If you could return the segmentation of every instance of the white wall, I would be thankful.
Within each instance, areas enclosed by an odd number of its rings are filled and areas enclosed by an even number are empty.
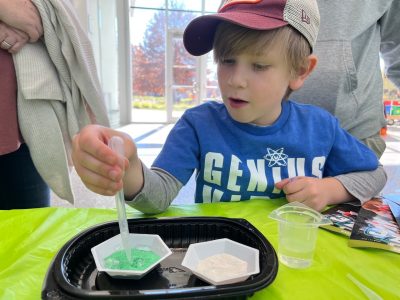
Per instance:
[[[110,121],[112,127],[118,127],[127,122],[119,120],[127,118],[121,116],[120,109],[121,105],[126,106],[125,102],[120,104],[120,98],[126,98],[126,92],[130,86],[128,83],[129,77],[125,70],[121,73],[121,66],[125,69],[124,62],[129,61],[129,52],[125,51],[121,52],[121,43],[119,31],[120,24],[123,18],[120,13],[117,13],[117,8],[120,12],[122,10],[118,7],[124,4],[125,0],[111,1],[113,0],[71,0],[76,10],[82,25],[87,31],[88,35],[91,40],[99,77],[103,92],[107,108]],[[127,111],[124,107],[123,112]]]

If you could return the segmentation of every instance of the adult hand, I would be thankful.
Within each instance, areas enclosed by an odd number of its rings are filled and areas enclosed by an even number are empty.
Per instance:
[[[354,199],[337,179],[330,177],[320,179],[320,178],[298,176],[293,178],[283,180],[275,184],[276,188],[283,190],[289,203],[296,201],[301,202],[310,207],[318,211],[322,211],[326,206],[343,202]]]
[[[35,5],[29,0],[0,0],[0,21],[1,21],[26,33],[29,37],[30,42],[36,42],[43,34],[43,28],[41,18],[39,13]]]
[[[137,156],[136,147],[130,137],[126,134],[109,128],[96,125],[88,125],[81,130],[79,134],[75,135],[73,139],[72,159],[77,172],[86,186],[91,190],[96,193],[108,196],[114,195],[124,186],[122,181],[125,169],[129,168],[129,161],[127,157]],[[125,153],[125,157],[122,157],[108,147],[108,142],[111,137],[116,135],[121,137],[124,141]]]
[[[25,33],[19,30],[9,26],[7,24],[0,22],[0,47],[5,50],[6,50],[11,53],[15,53],[19,51],[29,40],[29,36]]]

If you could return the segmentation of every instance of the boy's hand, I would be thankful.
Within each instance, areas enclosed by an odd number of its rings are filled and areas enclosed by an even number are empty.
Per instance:
[[[352,197],[338,180],[330,177],[321,179],[312,177],[304,177],[300,176],[295,178],[285,179],[275,184],[276,188],[283,190],[289,203],[296,201],[301,202],[310,207],[318,211],[322,211],[326,206],[343,202],[353,199]]]
[[[39,13],[35,5],[29,0],[0,0],[0,20],[12,27],[14,27],[26,33],[29,37],[30,42],[36,42],[43,34],[43,30],[41,18]]]
[[[72,159],[77,172],[86,186],[94,192],[108,196],[114,195],[122,188],[123,184],[122,180],[124,173],[130,166],[129,161],[130,158],[134,159],[137,158],[137,149],[131,138],[127,134],[97,125],[88,125],[81,130],[73,139]],[[111,137],[116,135],[119,136],[124,140],[125,152],[125,157],[120,156],[108,147],[108,142]]]

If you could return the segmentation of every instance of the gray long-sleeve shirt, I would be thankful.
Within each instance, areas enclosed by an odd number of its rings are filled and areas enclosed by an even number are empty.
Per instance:
[[[132,199],[126,199],[128,204],[142,212],[148,214],[155,214],[165,211],[177,195],[183,184],[172,175],[160,169],[148,169],[143,163],[144,185],[141,191]],[[361,202],[368,200],[377,194],[383,187],[386,182],[386,174],[381,165],[376,171],[362,172],[363,176],[359,176],[360,173],[350,173],[345,175],[341,175],[337,177],[351,194]],[[369,179],[371,182],[376,181],[377,185],[366,185]]]

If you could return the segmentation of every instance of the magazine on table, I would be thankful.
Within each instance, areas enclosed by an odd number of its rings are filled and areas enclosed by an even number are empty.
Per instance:
[[[384,200],[389,206],[392,213],[396,221],[400,228],[400,195],[390,194],[386,195],[385,194]]]
[[[349,237],[348,244],[351,247],[366,247],[377,248],[400,253],[400,227],[391,209],[394,204],[395,209],[399,208],[399,202],[391,203],[391,200],[381,199],[377,197],[366,202],[361,206],[352,202],[337,205],[323,212],[333,223],[333,225],[323,226],[324,229],[340,233]]]
[[[349,246],[354,247],[367,247],[378,248],[400,253],[400,229],[392,213],[388,204],[382,199],[374,198],[364,203],[359,212],[351,234],[349,240]]]
[[[322,228],[342,234],[348,236],[350,236],[356,219],[359,211],[361,207],[360,201],[349,202],[335,205],[322,213],[332,221],[332,225],[326,225],[320,227]]]

